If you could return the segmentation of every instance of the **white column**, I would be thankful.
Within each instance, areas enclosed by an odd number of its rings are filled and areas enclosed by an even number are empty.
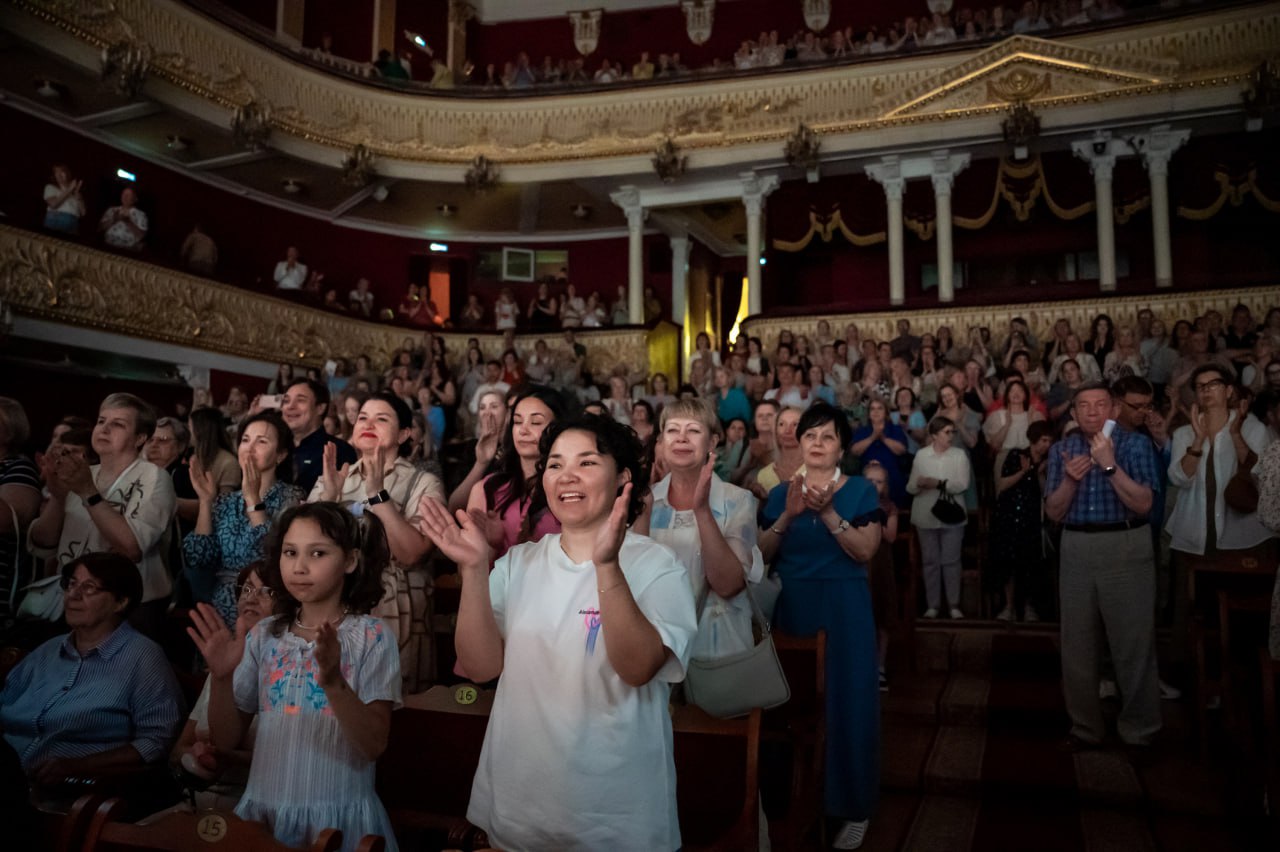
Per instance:
[[[1188,140],[1190,133],[1188,129],[1171,130],[1168,124],[1153,128],[1146,138],[1143,155],[1151,187],[1151,205],[1156,287],[1172,287],[1172,264],[1168,188],[1168,164],[1174,152]]]
[[[867,174],[883,186],[886,196],[888,212],[887,230],[889,257],[889,279],[890,301],[892,305],[902,305],[905,300],[905,288],[902,202],[905,182],[897,156],[885,156],[881,163],[865,167]]]
[[[671,315],[672,321],[679,325],[683,325],[685,321],[685,312],[687,296],[688,264],[690,253],[690,242],[687,234],[678,234],[669,238],[672,256],[672,284]]]
[[[1116,264],[1114,234],[1114,212],[1112,186],[1114,165],[1118,155],[1130,150],[1127,143],[1119,142],[1119,150],[1116,141],[1111,139],[1109,134],[1098,133],[1092,140],[1073,142],[1073,149],[1076,155],[1089,162],[1095,183],[1095,194],[1098,260],[1100,289],[1105,292],[1115,291],[1116,287]]]
[[[611,199],[622,208],[627,218],[629,242],[628,287],[628,305],[629,321],[633,324],[644,324],[644,310],[643,287],[644,280],[643,257],[643,226],[646,212],[640,202],[639,190],[632,186],[625,186],[619,191],[611,194]]]
[[[762,255],[763,229],[763,209],[765,197],[777,187],[779,181],[776,175],[761,177],[752,172],[746,172],[739,176],[742,183],[742,197],[747,216],[747,254],[748,310],[749,315],[754,316],[762,312],[762,280],[760,260]]]
[[[940,302],[947,303],[954,301],[954,269],[952,235],[952,212],[951,205],[952,189],[955,176],[969,164],[969,154],[950,156],[947,150],[933,153],[933,169],[931,173],[936,205],[935,229],[938,275],[938,297]]]

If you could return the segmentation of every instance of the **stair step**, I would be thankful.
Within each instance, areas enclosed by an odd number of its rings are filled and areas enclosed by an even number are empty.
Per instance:
[[[902,717],[886,717],[882,722],[882,742],[892,746],[881,750],[881,788],[916,792],[920,790],[925,764],[933,748],[936,732],[934,725],[924,725],[913,719]]]
[[[933,748],[925,764],[923,783],[927,792],[951,795],[981,796],[982,787],[982,770],[987,738],[985,728],[979,726],[961,725],[942,725],[938,729]]]
[[[883,717],[900,716],[912,717],[917,725],[925,724],[931,727],[936,723],[940,698],[950,676],[942,672],[917,674],[907,673],[899,675],[891,671],[890,690],[881,694],[881,708]]]

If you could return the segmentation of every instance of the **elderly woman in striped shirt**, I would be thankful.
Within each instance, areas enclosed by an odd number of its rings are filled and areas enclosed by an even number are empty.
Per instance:
[[[56,786],[66,778],[114,775],[163,761],[179,731],[183,712],[181,692],[162,648],[127,624],[127,617],[142,599],[143,583],[136,564],[115,553],[89,553],[69,562],[62,572],[66,620],[72,632],[46,642],[21,661],[9,675],[0,696],[0,728],[7,743],[16,752],[28,776],[39,786]]]

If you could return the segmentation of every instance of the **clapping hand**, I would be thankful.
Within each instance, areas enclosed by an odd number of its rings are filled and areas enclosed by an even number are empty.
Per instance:
[[[1235,406],[1237,415],[1230,425],[1230,431],[1234,434],[1241,434],[1243,425],[1246,418],[1250,413],[1248,400],[1241,399],[1236,401]]]
[[[189,476],[192,486],[201,502],[212,503],[217,497],[217,485],[213,473],[205,468],[198,455],[193,455],[190,460],[189,471]]]
[[[1114,446],[1112,440],[1102,432],[1097,432],[1090,439],[1090,455],[1093,461],[1104,468],[1115,466]]]
[[[229,678],[234,672],[244,653],[247,624],[243,617],[237,618],[235,634],[229,630],[221,617],[211,605],[199,602],[190,612],[193,626],[187,628],[187,632],[197,646],[205,660],[211,675],[216,678]]]
[[[58,474],[59,457],[67,451],[61,447],[56,447],[48,453],[43,455],[37,455],[37,460],[41,477],[48,487],[51,497],[60,501],[65,499],[68,489]]]
[[[783,515],[789,519],[794,518],[805,511],[806,505],[804,490],[805,488],[802,475],[797,474],[789,481]]]
[[[97,491],[97,486],[95,482],[88,462],[82,454],[71,452],[64,452],[57,459],[57,476],[66,492],[76,493],[82,497]]]
[[[695,511],[709,508],[709,498],[712,480],[715,476],[714,468],[717,454],[713,451],[708,454],[708,458],[700,472],[693,496],[693,507]]]
[[[483,412],[480,417],[480,424],[475,451],[477,463],[486,466],[492,461],[496,454],[501,431],[497,415],[492,412]]]
[[[351,464],[347,463],[338,468],[337,463],[337,445],[333,442],[329,442],[324,445],[323,454],[322,479],[323,483],[322,496],[323,500],[332,502],[338,500],[341,495],[346,481],[351,471]]]
[[[313,655],[317,672],[317,681],[321,688],[326,690],[341,683],[343,679],[341,668],[341,648],[335,625],[329,622],[324,622],[317,629],[314,644]]]
[[[627,519],[633,485],[628,481],[616,499],[611,513],[599,530],[593,547],[592,558],[595,565],[616,563],[627,529]]]
[[[485,533],[466,511],[460,510],[452,518],[446,508],[433,498],[425,495],[420,500],[419,509],[420,515],[419,528],[445,556],[457,564],[464,578],[469,571],[487,570],[491,560],[491,549]]]
[[[504,538],[504,531],[502,521],[497,512],[491,510],[487,511],[478,507],[466,510],[472,520],[481,531],[493,552],[501,548]]]
[[[394,459],[397,452],[397,447],[380,447],[375,450],[372,462],[366,461],[363,466],[367,496],[371,497],[383,490],[385,482],[385,474],[388,462]]]
[[[815,488],[802,489],[802,495],[806,508],[820,514],[830,503],[835,490],[835,481],[833,480],[821,489]]]
[[[1192,403],[1189,414],[1190,424],[1193,430],[1194,436],[1192,444],[1192,448],[1199,448],[1209,437],[1208,431],[1207,418],[1206,414],[1200,408],[1198,404]]]
[[[1088,473],[1093,465],[1093,459],[1088,455],[1068,456],[1064,448],[1059,452],[1063,461],[1064,471],[1073,481],[1080,482]]]

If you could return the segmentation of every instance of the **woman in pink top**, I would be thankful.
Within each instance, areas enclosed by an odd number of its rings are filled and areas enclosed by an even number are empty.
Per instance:
[[[565,415],[565,403],[560,394],[553,389],[535,386],[519,394],[513,402],[501,450],[495,463],[496,470],[474,485],[467,503],[467,511],[483,529],[496,559],[517,543],[540,540],[546,534],[560,532],[559,521],[544,507],[530,516],[531,484],[539,457],[539,441],[546,426]]]

